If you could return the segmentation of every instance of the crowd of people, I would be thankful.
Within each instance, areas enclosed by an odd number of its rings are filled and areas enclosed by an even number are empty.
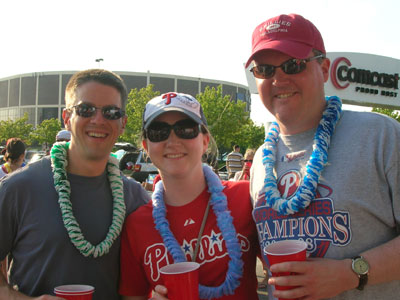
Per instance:
[[[81,71],[72,76],[66,87],[66,106],[62,115],[69,137],[53,145],[50,155],[15,172],[26,149],[17,138],[7,142],[5,175],[0,182],[0,259],[5,272],[0,275],[0,300],[19,299],[62,300],[53,294],[54,286],[71,283],[85,283],[95,287],[94,300],[114,300],[167,299],[168,291],[160,277],[160,267],[177,262],[192,261],[199,263],[199,294],[201,299],[257,299],[256,257],[262,257],[268,271],[268,299],[397,299],[400,292],[400,156],[400,123],[380,114],[343,110],[339,97],[325,95],[324,84],[328,80],[330,63],[321,34],[314,24],[300,15],[290,14],[270,18],[255,28],[252,38],[252,50],[245,67],[251,66],[261,100],[276,119],[267,130],[265,143],[256,150],[247,148],[244,158],[236,144],[227,159],[228,181],[222,181],[204,161],[214,143],[200,103],[191,95],[172,92],[150,99],[143,112],[142,146],[160,172],[151,197],[140,184],[122,175],[117,162],[110,153],[119,135],[123,133],[127,120],[125,113],[127,93],[123,80],[113,72],[97,69]],[[287,239],[307,242],[308,259],[301,262],[286,262],[270,265],[263,249],[270,244]],[[4,268],[6,257],[12,261],[12,266]],[[276,289],[276,286],[289,286],[293,289]],[[282,272],[290,275],[272,276]]]

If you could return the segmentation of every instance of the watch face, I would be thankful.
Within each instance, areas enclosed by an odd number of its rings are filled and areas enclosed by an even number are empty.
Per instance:
[[[367,273],[369,269],[369,265],[368,264],[365,260],[361,259],[356,259],[354,262],[354,271],[359,274],[365,274]]]

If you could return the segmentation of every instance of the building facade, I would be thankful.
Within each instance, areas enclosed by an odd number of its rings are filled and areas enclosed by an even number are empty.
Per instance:
[[[62,122],[62,111],[65,106],[65,89],[68,82],[71,77],[76,71],[58,71],[54,72],[47,72],[22,74],[0,79],[0,120],[15,120],[22,117],[26,112],[28,115],[28,122],[36,126],[46,119],[57,118]],[[153,90],[161,93],[172,92],[170,91],[185,93],[195,96],[204,91],[207,86],[216,88],[222,84],[222,91],[224,96],[229,95],[233,101],[243,101],[247,103],[246,107],[249,112],[250,110],[251,99],[249,90],[247,86],[230,82],[166,74],[127,72],[121,72],[115,71],[124,79],[128,92],[133,88],[142,89],[150,84],[154,85]]]

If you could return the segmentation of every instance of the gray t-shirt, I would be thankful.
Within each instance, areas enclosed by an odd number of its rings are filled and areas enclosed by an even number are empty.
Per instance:
[[[108,254],[98,258],[87,258],[80,253],[71,242],[63,223],[57,195],[54,186],[49,157],[36,162],[31,164],[22,170],[13,173],[0,183],[0,259],[11,253],[13,260],[10,277],[10,284],[17,287],[23,293],[32,296],[38,296],[44,294],[52,294],[55,286],[67,284],[87,284],[95,287],[94,300],[119,300],[118,290],[120,237],[115,241]],[[74,215],[86,239],[95,245],[104,240],[112,220],[112,196],[106,172],[93,178],[67,174],[71,185],[71,201]],[[148,193],[134,180],[123,177],[124,195],[126,206],[126,215],[147,202],[149,198]]]
[[[373,113],[344,111],[331,140],[328,156],[328,164],[322,172],[317,191],[317,195],[309,207],[293,215],[283,216],[266,206],[263,195],[258,195],[264,183],[265,171],[262,161],[262,146],[257,150],[251,172],[251,194],[255,207],[253,214],[258,230],[261,248],[272,242],[285,239],[304,239],[308,244],[308,251],[311,256],[340,259],[351,258],[371,248],[378,246],[399,236],[400,228],[400,123],[385,116]],[[298,134],[289,136],[280,136],[278,143],[275,167],[279,190],[284,198],[291,198],[295,193],[305,174],[305,167],[311,154],[315,129]],[[363,291],[353,290],[341,294],[333,299],[398,299],[400,292],[400,281],[375,285],[367,285]]]

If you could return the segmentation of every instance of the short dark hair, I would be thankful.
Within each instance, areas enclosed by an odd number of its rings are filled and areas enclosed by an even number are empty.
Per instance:
[[[312,51],[314,55],[314,56],[318,56],[322,55],[324,56],[316,60],[320,63],[322,63],[322,61],[326,58],[326,54],[319,50],[315,49],[312,50]]]
[[[236,144],[233,146],[233,150],[238,149],[236,148],[240,148],[240,146]]]
[[[127,90],[125,84],[123,80],[120,76],[113,72],[102,69],[89,69],[87,70],[81,71],[74,74],[70,79],[66,87],[65,96],[65,101],[68,108],[68,102],[75,101],[77,88],[86,83],[92,81],[96,82],[116,88],[119,92],[121,97],[121,101],[122,109],[125,109],[127,98]]]

